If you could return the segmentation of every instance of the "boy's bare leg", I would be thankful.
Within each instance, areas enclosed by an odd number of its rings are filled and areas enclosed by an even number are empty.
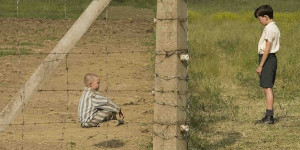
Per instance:
[[[265,88],[266,99],[267,109],[269,110],[273,110],[274,100],[273,92],[272,88]]]
[[[264,117],[260,120],[256,121],[255,125],[256,124],[259,123],[274,124],[274,119],[273,117],[274,113],[273,109],[274,99],[273,92],[272,88],[265,88],[264,91],[265,89],[266,98],[266,102],[267,106],[266,110],[265,117]]]

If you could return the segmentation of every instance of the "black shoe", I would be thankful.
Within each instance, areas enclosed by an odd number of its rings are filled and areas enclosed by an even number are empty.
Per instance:
[[[266,116],[262,118],[259,122],[260,123],[270,124],[274,124],[274,120],[273,116]]]

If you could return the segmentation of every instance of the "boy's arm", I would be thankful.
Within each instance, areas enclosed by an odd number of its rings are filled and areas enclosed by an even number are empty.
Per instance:
[[[107,99],[107,104],[102,106],[101,105],[101,109],[107,110],[113,112],[115,112],[119,114],[119,118],[120,116],[123,120],[125,117],[125,116],[122,111],[119,105],[117,105],[114,101]]]
[[[107,98],[107,103],[99,108],[113,112],[119,113],[121,109],[119,105],[118,105],[114,102],[108,99]]]
[[[266,43],[266,45],[265,50],[260,63],[256,70],[257,73],[260,77],[262,69],[262,68],[270,52],[271,44],[271,42],[267,40]]]
[[[92,99],[93,104],[96,108],[101,109],[107,110],[111,112],[114,112],[119,113],[121,108],[115,103],[107,98],[106,97],[95,94]]]

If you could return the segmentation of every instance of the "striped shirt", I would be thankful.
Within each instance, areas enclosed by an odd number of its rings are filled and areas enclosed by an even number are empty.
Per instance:
[[[102,110],[106,110],[112,112],[119,113],[120,109],[120,105],[119,107],[117,104],[105,97],[100,95],[100,93],[96,91],[86,87],[82,93],[82,96],[81,96],[78,108],[78,119],[80,123],[84,123],[89,122],[98,111]]]

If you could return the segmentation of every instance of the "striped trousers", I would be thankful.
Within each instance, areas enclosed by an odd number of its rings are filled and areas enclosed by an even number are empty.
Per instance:
[[[81,123],[81,126],[82,128],[97,127],[99,126],[101,122],[103,122],[111,120],[117,120],[116,114],[115,112],[111,112],[106,110],[101,110],[97,112],[90,121],[91,122]]]

